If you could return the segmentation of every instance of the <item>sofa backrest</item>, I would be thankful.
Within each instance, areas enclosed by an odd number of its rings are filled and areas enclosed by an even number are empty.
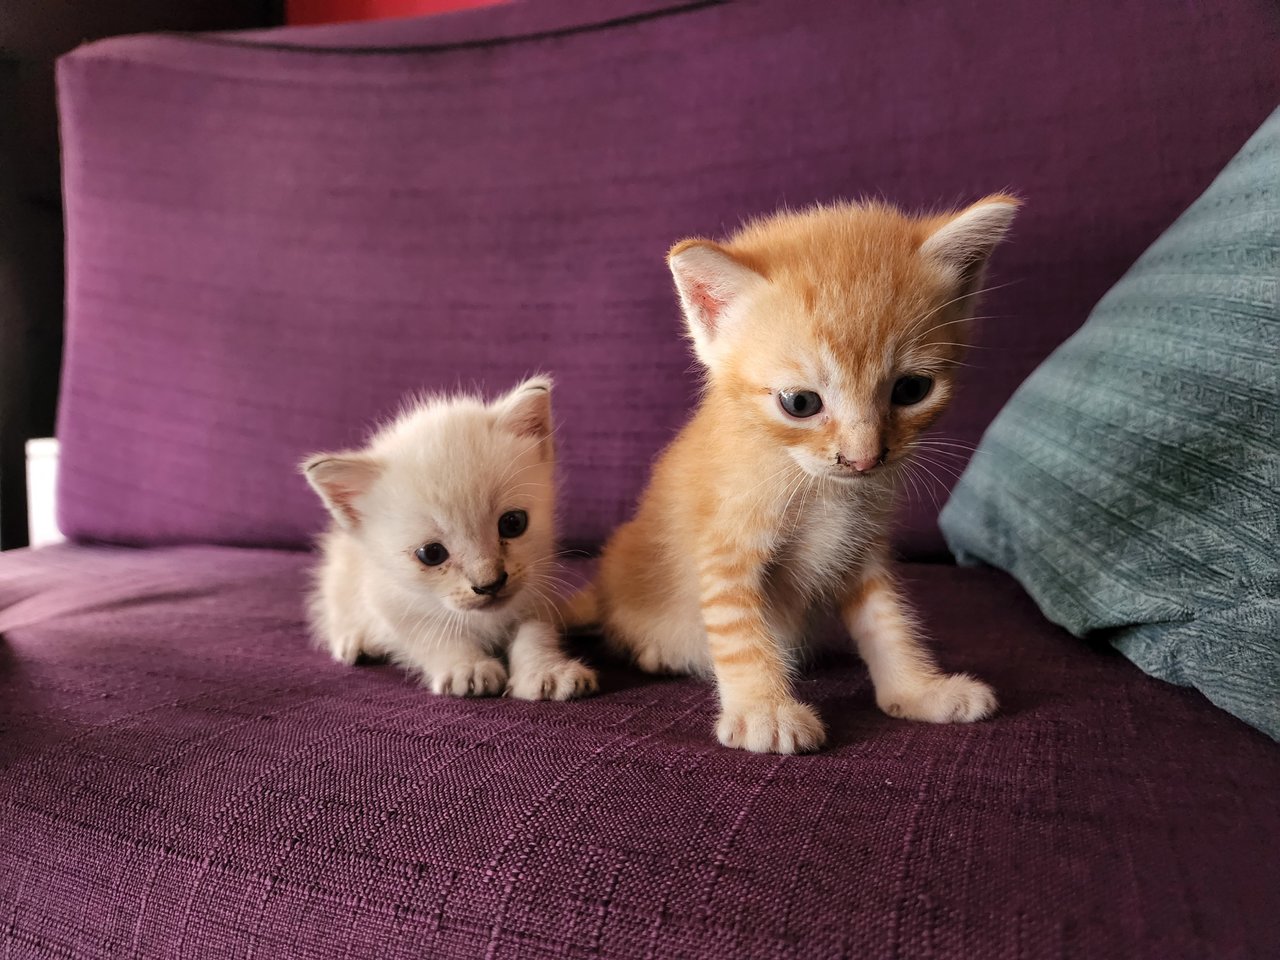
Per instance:
[[[62,59],[59,74],[66,175],[69,335],[60,417],[62,529],[72,538],[146,544],[183,541],[303,546],[322,524],[322,510],[293,468],[304,452],[354,444],[409,391],[471,385],[498,392],[533,370],[556,374],[566,541],[595,544],[629,514],[654,455],[685,419],[696,389],[662,255],[682,235],[721,235],[750,215],[839,197],[882,196],[909,207],[948,205],[1009,188],[1027,199],[1009,244],[998,252],[976,350],[942,434],[971,444],[1031,368],[1081,323],[1097,298],[1211,180],[1280,97],[1277,8],[1267,0],[1223,0],[1215,5],[1134,0],[1043,5],[989,1],[907,4],[547,0],[416,21],[233,35],[146,36],[93,43]],[[942,553],[929,498],[908,507],[900,546],[915,557]]]

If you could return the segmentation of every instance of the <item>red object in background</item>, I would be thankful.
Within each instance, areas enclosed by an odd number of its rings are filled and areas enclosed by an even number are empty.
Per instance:
[[[462,9],[494,5],[505,0],[287,0],[286,7],[288,24],[314,24],[409,17]]]

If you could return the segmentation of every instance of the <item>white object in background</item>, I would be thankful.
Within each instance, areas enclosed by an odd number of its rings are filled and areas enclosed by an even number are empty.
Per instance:
[[[57,527],[55,513],[55,494],[59,447],[55,438],[28,439],[26,446],[29,529],[30,546],[35,547],[60,542],[64,539]]]

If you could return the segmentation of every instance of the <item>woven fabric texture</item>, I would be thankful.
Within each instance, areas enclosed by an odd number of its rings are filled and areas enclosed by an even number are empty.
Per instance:
[[[298,546],[324,522],[318,502],[293,471],[305,452],[355,443],[409,391],[476,384],[496,392],[538,368],[557,374],[567,538],[596,544],[630,512],[652,458],[685,419],[696,387],[663,254],[678,237],[731,231],[745,216],[837,197],[879,195],[913,208],[963,202],[1007,186],[1028,198],[1011,241],[997,253],[978,346],[941,434],[972,445],[1019,382],[1082,321],[1093,304],[1206,185],[1280,98],[1280,74],[1274,68],[1280,10],[1261,0],[1202,5],[1143,0],[1060,4],[1049,24],[1038,5],[982,0],[956,4],[851,4],[844,1],[691,3],[538,1],[425,21],[251,35],[123,37],[83,47],[60,63],[68,244],[69,345],[61,409],[63,530],[77,539],[143,544],[194,542]],[[900,543],[911,555],[942,554],[934,496],[922,493],[905,516]]]
[[[950,544],[959,557],[989,562],[1014,574],[1051,619],[1080,635],[1101,631],[1142,669],[1172,682],[1194,685],[1215,702],[1280,740],[1280,247],[1280,115],[1277,110],[1210,187],[1102,300],[1086,324],[1030,377],[991,426],[941,518]]]
[[[917,564],[904,571],[946,666],[989,678],[1005,705],[997,721],[959,726],[914,725],[878,713],[864,669],[839,659],[806,673],[799,692],[818,706],[832,728],[831,748],[810,757],[757,756],[721,748],[713,741],[714,694],[695,680],[651,678],[608,666],[599,697],[566,705],[432,697],[386,666],[343,668],[309,647],[301,615],[306,555],[206,547],[139,550],[69,547],[0,555],[0,954],[25,958],[477,958],[773,958],[1009,960],[1056,957],[1264,958],[1279,941],[1280,753],[1268,739],[1186,689],[1152,680],[1107,647],[1092,649],[1045,621],[1013,580],[993,570]]]

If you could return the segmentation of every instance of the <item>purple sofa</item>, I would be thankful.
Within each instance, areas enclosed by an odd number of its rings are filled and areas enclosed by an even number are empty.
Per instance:
[[[70,544],[0,555],[0,939],[5,957],[970,958],[1262,958],[1280,953],[1280,749],[1194,692],[1152,680],[1114,653],[1054,628],[1009,577],[949,563],[929,496],[905,507],[899,544],[905,577],[946,665],[988,678],[1003,698],[998,718],[971,726],[912,725],[877,713],[864,668],[843,657],[816,665],[800,686],[832,728],[830,748],[807,757],[752,756],[716,745],[710,688],[605,664],[601,695],[566,705],[431,697],[388,666],[340,667],[309,647],[300,603],[321,512],[293,467],[305,451],[354,442],[408,390],[464,384],[499,390],[535,368],[557,374],[565,543],[587,554],[630,510],[652,457],[684,418],[695,387],[662,254],[676,237],[723,232],[750,214],[836,197],[880,194],[911,207],[957,202],[1009,187],[1028,199],[1011,242],[998,253],[973,365],[941,434],[972,443],[1018,383],[1203,188],[1280,99],[1280,12],[1270,0],[1084,2],[901,4],[545,0],[420,21],[237,34],[135,36],[83,46],[59,64],[68,244],[68,332],[61,400],[61,522]]]

